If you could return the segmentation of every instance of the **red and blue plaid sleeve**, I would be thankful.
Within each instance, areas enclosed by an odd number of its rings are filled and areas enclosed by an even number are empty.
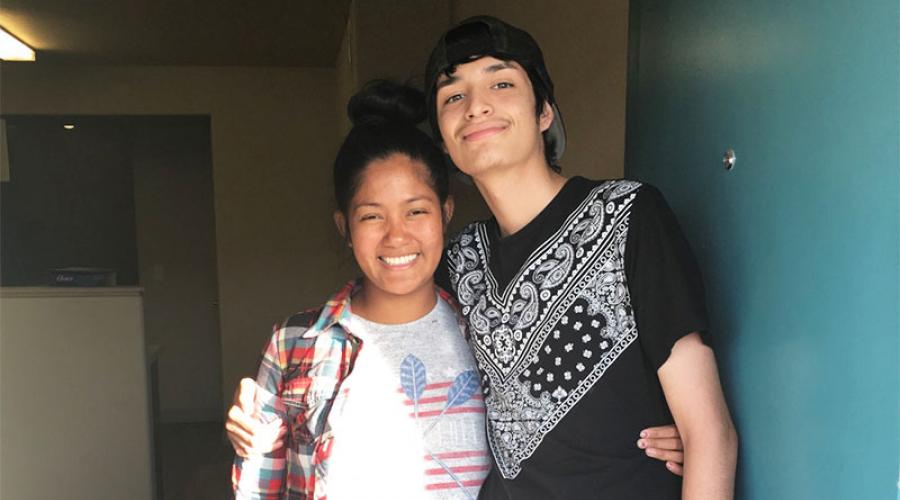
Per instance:
[[[281,452],[282,457],[278,458],[268,455],[253,456],[246,458],[236,457],[232,469],[232,480],[234,489],[235,499],[248,500],[276,500],[281,499],[285,484],[285,466],[284,451],[282,447]]]
[[[256,409],[258,418],[265,422],[281,419],[288,428],[286,446],[272,453],[253,457],[235,459],[232,470],[232,482],[236,499],[261,500],[278,499],[301,500],[325,497],[324,485],[330,451],[330,430],[328,425],[310,424],[328,416],[322,412],[328,405],[311,408],[305,405],[310,387],[323,380],[337,387],[348,373],[356,348],[354,343],[349,341],[338,323],[349,314],[349,298],[356,284],[351,282],[329,300],[323,308],[296,314],[274,329],[273,335],[262,356],[257,377],[257,394]],[[312,428],[324,429],[319,436],[303,436]]]
[[[232,482],[235,498],[243,500],[272,500],[281,498],[286,486],[286,474],[288,467],[285,446],[270,453],[246,458],[236,457],[232,469]],[[282,376],[284,364],[282,352],[285,347],[285,329],[276,325],[272,336],[262,356],[257,376],[257,391],[255,405],[257,416],[263,423],[285,418],[284,407],[280,400],[280,395],[283,387]]]

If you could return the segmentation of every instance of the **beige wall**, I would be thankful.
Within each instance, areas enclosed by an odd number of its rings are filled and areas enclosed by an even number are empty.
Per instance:
[[[148,345],[161,346],[158,363],[159,411],[162,422],[192,422],[216,420],[222,416],[222,362],[219,323],[218,294],[215,223],[209,129],[207,117],[181,117],[160,119],[118,119],[120,124],[137,130],[131,136],[134,183],[133,189],[140,284],[144,290],[145,335]]]
[[[356,0],[356,6],[358,79],[361,83],[373,78],[389,77],[400,81],[421,85],[426,60],[434,43],[450,23],[451,0],[380,0],[376,1]]]
[[[564,2],[551,2],[543,0],[454,0],[452,16],[455,22],[473,15],[485,14],[497,16],[531,33],[540,45],[556,90],[556,96],[567,127],[567,150],[561,163],[565,174],[599,178],[622,177],[624,169],[625,110],[627,59],[627,30],[628,0],[571,0]]]
[[[322,283],[333,284],[339,259],[332,235],[330,212],[330,162],[336,149],[338,125],[334,111],[334,69],[49,66],[37,64],[5,64],[0,79],[0,101],[4,114],[94,114],[117,115],[142,114],[202,114],[211,116],[223,377],[222,388],[227,402],[238,378],[251,372],[272,324],[295,309],[322,301]]]
[[[346,111],[348,101],[356,91],[359,85],[357,74],[357,53],[356,42],[357,38],[356,7],[355,1],[351,3],[344,34],[335,61],[335,72],[337,84],[336,101],[336,114],[339,126],[339,134],[341,138],[350,130],[350,123]]]
[[[335,64],[338,81],[338,107],[344,126],[349,130],[349,122],[345,119],[347,102],[360,86],[371,79],[385,78],[421,87],[425,62],[433,44],[450,23],[450,0],[371,0],[352,3],[346,30]]]
[[[150,428],[141,299],[138,289],[2,289],[0,293],[0,443],[0,499],[50,500],[60,498],[76,500],[151,500],[152,494]]]

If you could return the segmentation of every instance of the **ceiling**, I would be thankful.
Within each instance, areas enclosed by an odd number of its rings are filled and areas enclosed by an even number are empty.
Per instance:
[[[258,0],[254,2],[233,0],[3,0],[0,4],[0,25],[36,50],[38,62],[69,64],[136,65],[289,66],[320,67],[333,66],[343,35],[350,7],[350,0]]]

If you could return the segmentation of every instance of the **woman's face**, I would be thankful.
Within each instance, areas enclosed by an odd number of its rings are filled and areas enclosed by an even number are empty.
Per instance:
[[[437,195],[428,182],[428,171],[425,165],[402,154],[393,154],[387,158],[371,162],[362,173],[358,189],[351,200],[346,214],[336,213],[335,219],[340,231],[349,227],[349,241],[356,260],[365,277],[368,295],[382,293],[398,296],[420,293],[433,293],[433,275],[442,255],[444,222],[449,219],[452,203],[448,200],[443,208]]]

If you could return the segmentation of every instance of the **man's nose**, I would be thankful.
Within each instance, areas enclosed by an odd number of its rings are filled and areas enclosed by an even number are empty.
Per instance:
[[[471,119],[476,117],[490,114],[492,112],[492,108],[489,102],[479,93],[472,93],[469,98],[467,112],[467,118]]]

